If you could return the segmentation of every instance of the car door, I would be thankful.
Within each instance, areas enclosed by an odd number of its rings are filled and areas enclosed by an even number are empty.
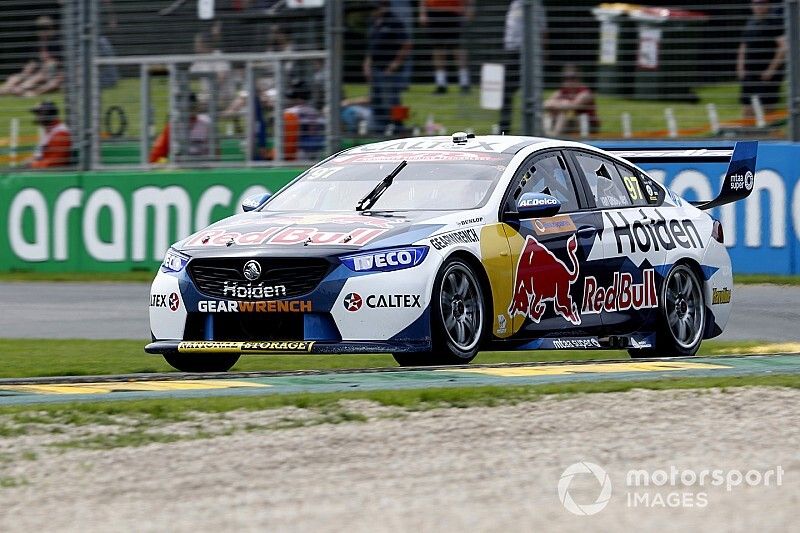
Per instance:
[[[534,155],[523,163],[508,188],[501,213],[516,211],[516,201],[523,193],[544,193],[556,197],[563,205],[556,216],[520,220],[507,216],[502,218],[512,254],[513,282],[512,298],[507,307],[507,315],[512,325],[512,333],[515,338],[528,339],[549,336],[578,336],[595,334],[602,324],[600,317],[595,315],[583,316],[581,312],[583,280],[585,276],[597,276],[600,265],[586,262],[597,235],[597,216],[590,210],[586,210],[586,199],[583,185],[574,183],[575,174],[562,151],[551,151]]]
[[[658,305],[658,290],[660,286],[661,268],[665,263],[667,250],[659,245],[657,232],[663,232],[666,221],[662,213],[651,206],[659,199],[651,185],[649,191],[640,173],[633,168],[593,152],[575,150],[570,152],[578,169],[582,172],[589,202],[593,203],[597,226],[601,228],[598,241],[589,254],[589,263],[595,265],[595,275],[584,280],[582,311],[584,316],[600,316],[606,334],[626,334],[646,329],[653,318]]]

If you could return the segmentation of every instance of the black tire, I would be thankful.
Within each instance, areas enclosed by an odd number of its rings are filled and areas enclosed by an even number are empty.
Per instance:
[[[196,355],[171,354],[164,354],[166,362],[181,372],[194,373],[219,372],[226,372],[232,368],[239,358],[239,355]]]
[[[706,312],[703,287],[696,274],[689,265],[681,263],[674,266],[665,279],[660,296],[659,314],[655,346],[649,349],[627,350],[632,358],[672,357],[695,356],[701,344],[705,327]]]
[[[476,357],[488,327],[487,322],[486,299],[478,276],[470,265],[458,257],[446,262],[438,273],[434,284],[431,301],[431,322],[433,351],[426,353],[393,354],[399,366],[435,366],[467,364]]]

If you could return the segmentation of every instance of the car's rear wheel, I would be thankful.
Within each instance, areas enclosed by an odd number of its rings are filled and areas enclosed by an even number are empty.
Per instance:
[[[172,354],[164,354],[165,361],[178,370],[184,372],[194,373],[215,372],[227,372],[239,359],[240,355],[194,355]]]
[[[473,268],[466,262],[458,258],[454,258],[445,263],[436,278],[433,289],[431,302],[432,352],[417,354],[394,354],[395,360],[402,366],[420,366],[466,364],[473,360],[477,354],[486,329],[485,296],[480,282]]]
[[[702,285],[694,271],[687,264],[677,264],[669,273],[662,288],[659,309],[660,313],[655,345],[652,349],[628,350],[632,358],[654,357],[693,356],[698,350],[702,340],[705,323],[706,312]]]

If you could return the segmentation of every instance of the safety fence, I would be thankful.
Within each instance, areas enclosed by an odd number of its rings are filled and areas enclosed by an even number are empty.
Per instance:
[[[0,167],[26,168],[35,154],[46,168],[129,168],[282,165],[314,160],[339,148],[379,139],[463,131],[532,134],[581,139],[667,139],[800,138],[800,67],[800,4],[797,0],[704,2],[644,0],[631,4],[583,0],[197,0],[5,0],[0,25]],[[56,114],[64,124],[58,131],[33,122]],[[49,141],[57,148],[54,155],[35,152]],[[69,145],[61,146],[64,126],[69,129]],[[54,105],[29,112],[45,99]]]

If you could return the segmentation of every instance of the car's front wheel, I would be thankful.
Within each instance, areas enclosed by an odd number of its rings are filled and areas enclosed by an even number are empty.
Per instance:
[[[685,356],[692,356],[699,350],[705,327],[706,311],[702,285],[695,272],[687,264],[678,264],[669,272],[662,288],[659,310],[659,318],[655,345],[652,349],[629,350],[631,358]]]
[[[434,284],[431,303],[432,352],[420,354],[394,354],[395,360],[402,366],[418,366],[468,364],[477,355],[486,327],[485,296],[477,275],[471,266],[459,258],[455,258],[446,262],[438,274]]]
[[[232,368],[239,358],[239,355],[194,355],[172,354],[164,354],[165,361],[178,370],[183,372],[194,373],[217,372],[226,372]]]

